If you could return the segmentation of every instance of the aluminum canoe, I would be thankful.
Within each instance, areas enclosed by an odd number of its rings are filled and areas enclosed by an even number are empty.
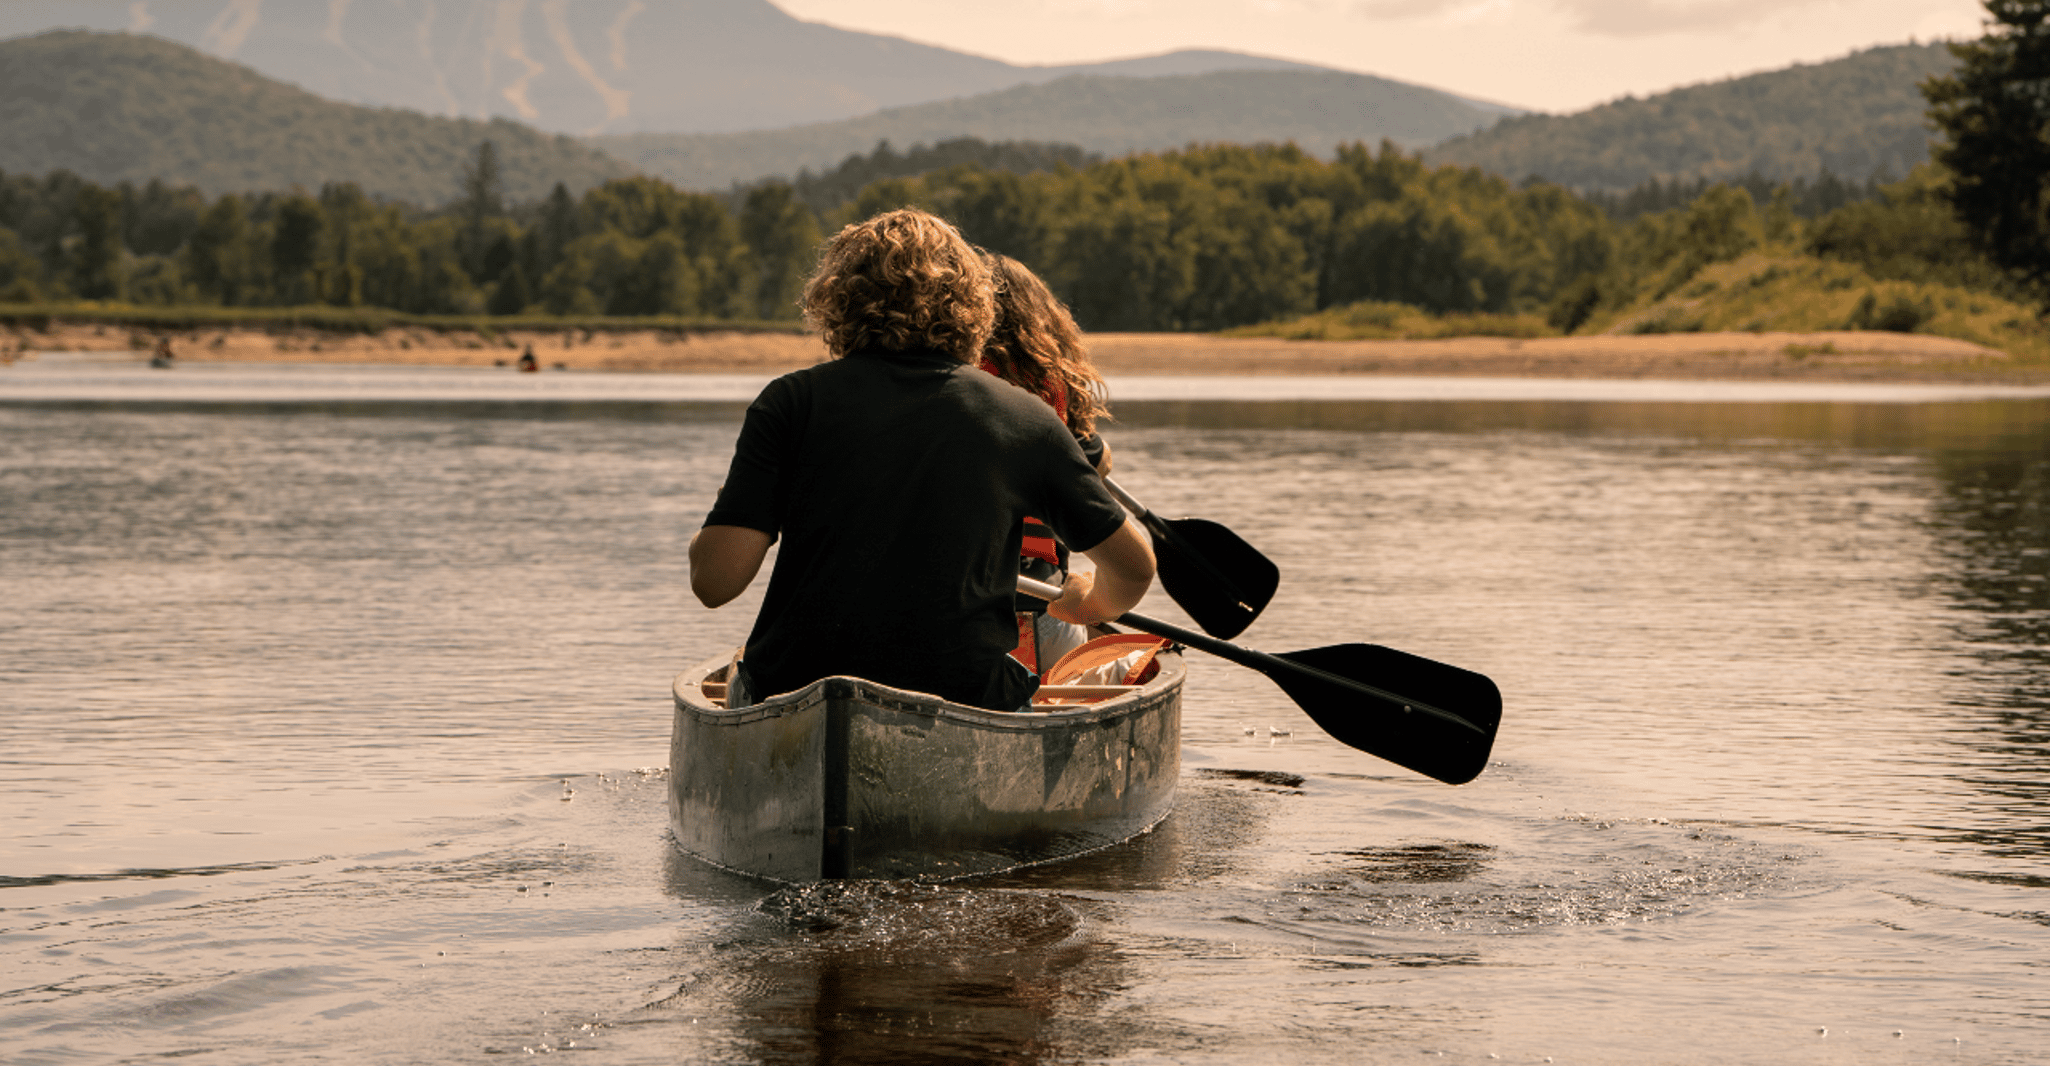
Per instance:
[[[680,850],[727,869],[792,884],[826,878],[953,879],[1055,861],[1121,843],[1154,827],[1172,808],[1180,769],[1180,698],[1187,667],[1177,649],[1161,653],[1156,677],[1100,702],[1002,714],[852,677],[832,677],[737,711],[722,706],[728,655],[711,659],[676,676],[669,796],[671,831]]]

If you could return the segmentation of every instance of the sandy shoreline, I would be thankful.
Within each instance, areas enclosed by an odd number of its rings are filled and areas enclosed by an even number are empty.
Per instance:
[[[2003,352],[1962,341],[1914,334],[1835,331],[1811,333],[1711,333],[1514,339],[1477,337],[1436,340],[1307,341],[1186,334],[1094,334],[1089,339],[1093,357],[1106,375],[1380,375],[2050,383],[2050,369],[2018,368]],[[31,358],[38,351],[146,351],[163,335],[186,361],[344,363],[473,366],[511,365],[530,346],[542,368],[584,371],[704,373],[771,372],[808,366],[826,357],[817,337],[785,333],[731,332],[511,330],[498,335],[401,327],[364,335],[307,329],[215,328],[158,332],[87,323],[53,323],[42,331],[0,326],[0,358]]]

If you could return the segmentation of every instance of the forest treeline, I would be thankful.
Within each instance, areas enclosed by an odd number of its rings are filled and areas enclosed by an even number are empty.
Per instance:
[[[1514,184],[1474,168],[1431,165],[1395,146],[1346,145],[1328,162],[1289,146],[1208,146],[1018,173],[969,162],[910,177],[885,177],[827,196],[829,182],[766,182],[721,195],[690,192],[646,176],[609,181],[575,197],[562,185],[538,202],[507,203],[493,145],[486,141],[460,175],[461,197],[436,211],[375,201],[353,185],[219,197],[156,183],[102,187],[68,174],[0,176],[0,303],[90,300],[163,307],[370,307],[417,314],[678,316],[711,320],[788,321],[823,234],[880,210],[918,204],[954,220],[973,241],[1033,265],[1091,330],[1213,330],[1288,319],[1364,301],[1403,304],[1434,314],[1539,315],[1566,332],[1653,286],[1773,243],[1863,265],[1875,275],[2001,288],[2003,276],[1975,255],[1936,191],[1943,177],[1928,166],[1885,188],[1828,182],[1643,188],[1636,215],[1547,183]],[[873,158],[836,169],[836,180],[888,162]]]

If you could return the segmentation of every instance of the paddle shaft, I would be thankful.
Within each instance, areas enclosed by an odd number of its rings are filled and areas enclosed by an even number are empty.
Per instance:
[[[1278,671],[1309,677],[1428,714],[1486,737],[1488,732],[1456,713],[1349,678],[1267,653],[1237,645],[1139,614],[1128,612],[1115,620],[1119,623],[1154,635],[1168,638],[1254,670],[1269,674]],[[1058,586],[1021,576],[1017,579],[1019,591],[1050,602],[1059,598],[1063,590]]]
[[[1117,501],[1136,517],[1152,532],[1159,534],[1164,524],[1148,509],[1128,493],[1110,477],[1106,476],[1102,479],[1106,487]]]

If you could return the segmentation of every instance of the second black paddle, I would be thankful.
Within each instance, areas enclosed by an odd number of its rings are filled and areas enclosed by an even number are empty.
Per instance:
[[[1132,612],[1117,618],[1118,624],[1172,640],[1266,674],[1326,732],[1342,743],[1448,784],[1463,784],[1476,778],[1486,766],[1503,711],[1499,688],[1485,675],[1384,647],[1362,644],[1344,644],[1276,654],[1249,649]],[[1059,597],[1060,587],[1020,577],[1019,590],[1047,600]]]

